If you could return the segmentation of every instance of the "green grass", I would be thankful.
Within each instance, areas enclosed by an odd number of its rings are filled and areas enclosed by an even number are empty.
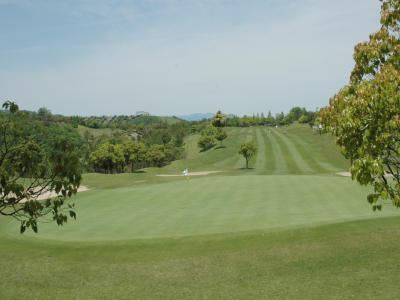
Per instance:
[[[177,161],[168,166],[163,168],[163,172],[173,173],[188,168],[195,171],[208,170],[222,170],[237,173],[241,168],[245,167],[245,160],[237,152],[240,144],[247,141],[253,140],[258,146],[258,152],[256,158],[250,162],[250,166],[258,174],[266,175],[277,174],[283,175],[290,174],[303,174],[307,175],[318,174],[334,174],[340,171],[348,170],[349,166],[349,162],[342,157],[334,143],[333,138],[328,135],[317,135],[313,134],[309,126],[299,125],[277,129],[268,127],[240,128],[227,128],[228,137],[223,143],[223,147],[216,146],[208,151],[200,152],[197,146],[198,135],[191,136],[186,140],[187,154],[187,159]]]
[[[366,298],[383,299],[398,298],[400,273],[397,266],[400,258],[400,212],[387,204],[382,212],[373,213],[365,198],[370,189],[358,185],[350,179],[337,176],[335,172],[348,170],[349,163],[340,155],[331,136],[313,134],[309,126],[295,125],[283,128],[227,128],[229,136],[224,145],[201,153],[197,145],[198,135],[189,136],[186,140],[186,158],[163,168],[149,168],[137,173],[112,175],[85,174],[83,184],[93,189],[78,195],[73,199],[77,208],[78,219],[62,227],[44,223],[39,224],[39,234],[18,234],[18,223],[4,217],[0,220],[0,299],[109,299],[205,299],[257,299],[261,298],[332,299]],[[251,162],[249,171],[244,169],[245,161],[236,153],[241,142],[254,140],[258,146],[258,154]],[[158,177],[157,174],[180,174],[185,167],[191,171],[220,170],[224,173],[200,177],[193,177],[188,181],[181,177]]]
[[[171,117],[165,116],[160,116],[159,118],[163,121],[170,125],[173,124],[180,123],[178,122],[182,122],[184,121],[178,118]]]
[[[357,185],[347,178],[314,176],[263,176],[248,175],[244,176],[219,176],[187,180],[183,179],[167,183],[103,190],[96,190],[80,194],[74,200],[79,214],[78,220],[58,229],[52,224],[40,224],[40,231],[38,235],[29,232],[25,235],[45,239],[89,241],[115,240],[185,236],[244,231],[260,229],[271,229],[309,225],[397,214],[397,210],[388,205],[382,213],[373,213],[370,206],[365,200],[368,190]],[[8,233],[14,231],[18,235],[17,224],[12,222],[8,226]],[[330,192],[321,198],[327,189]]]
[[[83,137],[85,132],[87,131],[93,135],[95,137],[97,137],[103,135],[111,136],[113,132],[113,130],[109,128],[103,128],[99,129],[91,128],[80,125],[79,124],[77,129],[79,134]]]
[[[0,298],[5,299],[193,299],[266,299],[275,298],[298,299],[398,299],[400,274],[398,269],[400,238],[399,218],[382,218],[322,226],[273,232],[259,231],[169,239],[127,240],[129,241],[95,243],[79,242],[71,243],[1,236],[0,257]]]

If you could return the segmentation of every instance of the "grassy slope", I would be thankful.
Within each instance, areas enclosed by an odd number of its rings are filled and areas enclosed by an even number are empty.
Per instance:
[[[348,163],[338,153],[330,136],[313,135],[309,128],[298,125],[280,129],[258,128],[228,128],[229,138],[224,142],[226,148],[215,148],[201,154],[196,147],[197,137],[192,135],[186,142],[188,158],[174,163],[162,169],[151,168],[136,174],[107,175],[91,174],[85,176],[84,184],[97,189],[77,196],[78,221],[68,225],[61,230],[41,224],[42,236],[49,239],[89,240],[203,234],[189,237],[137,239],[107,242],[63,242],[16,235],[5,219],[0,219],[0,278],[8,278],[0,281],[0,298],[196,298],[336,298],[396,298],[400,291],[397,283],[400,277],[397,267],[400,243],[399,218],[383,218],[315,226],[322,223],[347,219],[371,217],[372,213],[365,200],[365,190],[346,178],[335,177],[335,172],[348,169]],[[241,170],[245,162],[236,152],[241,141],[256,140],[260,151],[251,164],[252,170]],[[161,178],[153,175],[163,173],[179,174],[186,167],[192,171],[207,170],[224,170],[224,173],[203,178],[192,178],[189,183],[182,182],[182,178]],[[383,215],[398,214],[395,210],[386,207]],[[188,187],[191,202],[186,201],[184,188]],[[271,174],[276,176],[252,176]]]
[[[165,116],[160,116],[159,118],[163,121],[167,122],[169,124],[175,124],[183,121],[183,120],[176,118]]]
[[[205,152],[199,152],[196,144],[199,136],[192,136],[187,140],[188,154],[188,159],[182,160],[175,162],[163,169],[164,172],[170,171],[171,173],[188,168],[193,171],[204,170],[213,170],[238,171],[245,166],[244,159],[237,154],[238,146],[243,142],[252,140],[256,142],[259,151],[256,158],[251,161],[250,166],[255,168],[256,174],[333,174],[339,171],[348,170],[348,163],[340,154],[337,149],[331,136],[325,135],[321,136],[313,134],[308,125],[297,125],[280,129],[259,127],[249,128],[227,128],[228,139],[224,141],[224,147],[217,146],[212,149]]]
[[[89,131],[93,136],[97,137],[103,135],[111,136],[113,130],[109,128],[105,128],[97,129],[87,127],[80,125],[78,125],[78,133],[82,136],[84,135],[85,131]]]

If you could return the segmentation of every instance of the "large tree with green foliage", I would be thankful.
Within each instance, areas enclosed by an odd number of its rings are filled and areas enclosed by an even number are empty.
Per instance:
[[[90,160],[96,169],[102,169],[106,173],[112,173],[122,171],[124,167],[125,163],[124,150],[122,144],[115,145],[108,142],[102,144],[98,149],[90,154]]]
[[[341,148],[343,154],[352,160],[351,173],[353,178],[363,185],[372,185],[375,192],[368,196],[368,201],[373,205],[373,209],[381,209],[383,200],[391,200],[396,207],[400,207],[400,0],[382,0],[381,29],[370,35],[369,40],[356,46],[354,56],[355,66],[351,74],[350,83],[330,100],[330,106],[322,109],[320,113],[322,121],[327,130],[332,131],[337,138],[337,143]]]
[[[132,172],[140,167],[140,165],[146,161],[147,148],[144,143],[139,142],[135,142],[131,141],[131,142],[124,143],[122,146],[125,159],[125,163],[131,165],[131,172]]]
[[[79,158],[72,143],[65,139],[59,138],[46,150],[36,141],[46,135],[46,129],[38,123],[31,122],[27,113],[20,111],[15,103],[9,101],[4,103],[3,107],[6,111],[1,113],[0,118],[0,215],[11,216],[21,221],[21,233],[30,227],[33,231],[38,232],[38,219],[49,215],[58,225],[64,224],[69,216],[75,218],[75,214],[72,203],[64,207],[65,199],[76,193],[81,181],[81,174]],[[42,199],[43,197],[49,198],[54,192],[57,196],[53,199]]]
[[[249,161],[256,155],[257,151],[257,147],[253,141],[245,143],[242,143],[240,146],[238,153],[244,157],[246,161],[246,167],[248,170],[249,166]]]
[[[225,140],[228,136],[227,132],[222,128],[218,128],[217,132],[215,136],[215,138],[219,141],[220,141],[222,147],[223,140]]]
[[[164,151],[164,147],[161,145],[154,144],[149,147],[147,152],[146,155],[146,159],[149,164],[153,166],[162,167],[166,162],[166,155]]]
[[[211,121],[213,126],[218,127],[224,127],[226,124],[226,116],[227,115],[223,114],[219,109],[216,114],[214,116]]]

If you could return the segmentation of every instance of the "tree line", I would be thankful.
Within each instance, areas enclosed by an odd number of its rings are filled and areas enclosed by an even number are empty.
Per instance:
[[[313,126],[318,113],[310,111],[308,111],[304,108],[298,107],[294,107],[288,112],[290,113],[285,114],[282,112],[273,116],[271,112],[268,112],[267,116],[264,115],[264,113],[258,114],[254,114],[251,116],[244,115],[243,117],[233,116],[227,118],[226,122],[226,126],[233,127],[239,127],[262,126],[274,126],[278,125],[280,126],[292,124],[294,122],[298,121],[299,123],[308,124],[311,126]]]

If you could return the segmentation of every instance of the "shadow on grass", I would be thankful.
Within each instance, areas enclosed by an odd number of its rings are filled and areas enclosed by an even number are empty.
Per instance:
[[[226,148],[226,146],[222,146],[224,145],[216,147],[215,146],[214,150],[222,149]]]
[[[207,151],[213,148],[214,146],[213,144],[212,146],[205,148],[201,149],[200,152],[202,153]]]
[[[248,168],[244,167],[243,168],[239,168],[239,170],[254,170],[257,168],[251,167]]]
[[[142,174],[146,173],[146,171],[140,170],[135,170],[137,171],[133,171],[132,173],[137,174]]]

